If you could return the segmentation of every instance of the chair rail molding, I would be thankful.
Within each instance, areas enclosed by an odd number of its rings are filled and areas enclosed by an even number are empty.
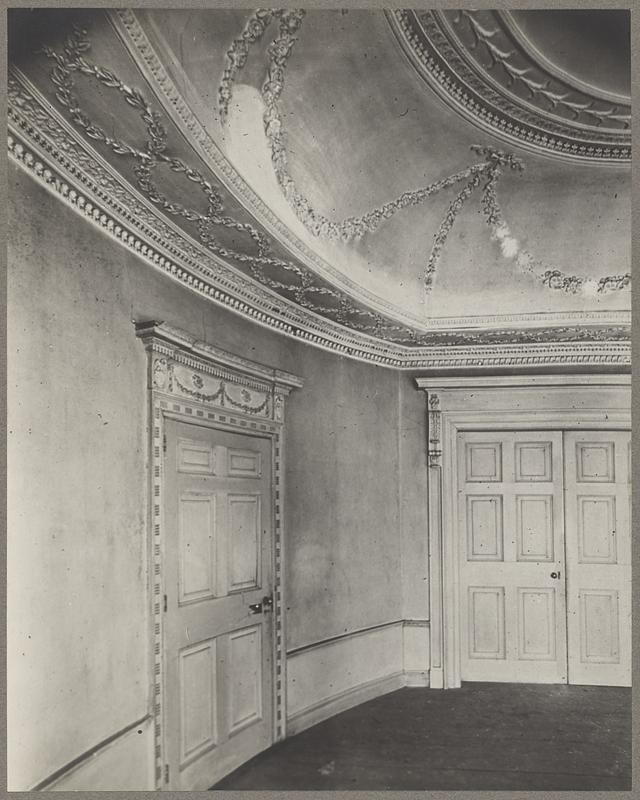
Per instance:
[[[274,594],[273,688],[274,720],[273,740],[278,741],[286,736],[286,697],[285,610],[283,513],[284,499],[283,435],[285,399],[291,390],[303,387],[302,379],[290,373],[268,367],[222,350],[196,338],[184,331],[161,322],[135,322],[135,333],[142,341],[147,352],[149,418],[150,476],[148,513],[150,533],[149,567],[151,577],[150,594],[152,709],[154,728],[155,788],[163,788],[164,762],[164,710],[163,617],[160,599],[164,593],[163,556],[165,532],[163,528],[164,476],[163,452],[166,419],[174,419],[272,439],[273,480],[272,487]]]
[[[430,616],[430,684],[432,688],[457,688],[461,686],[459,601],[457,491],[457,434],[462,431],[549,430],[586,429],[623,430],[631,428],[631,376],[627,374],[525,375],[501,376],[432,376],[415,378],[417,388],[426,393],[428,473],[428,521]]]

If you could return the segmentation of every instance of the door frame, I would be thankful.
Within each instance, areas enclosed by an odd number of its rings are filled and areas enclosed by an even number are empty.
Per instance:
[[[292,389],[302,387],[303,381],[293,374],[264,366],[219,349],[197,339],[184,331],[154,321],[136,324],[136,335],[143,341],[147,354],[148,447],[149,499],[147,507],[150,641],[150,713],[154,722],[154,781],[156,789],[168,789],[171,784],[165,753],[164,722],[164,698],[168,690],[164,678],[164,654],[165,648],[163,624],[164,607],[164,470],[165,422],[169,419],[271,440],[272,476],[271,509],[273,527],[272,544],[273,591],[272,680],[273,725],[272,743],[286,737],[286,700],[285,591],[283,571],[284,544],[283,501],[285,399]]]
[[[460,651],[461,642],[457,491],[457,435],[463,431],[555,430],[587,429],[610,430],[631,430],[630,394],[631,376],[627,374],[606,375],[528,375],[448,377],[419,377],[415,379],[418,388],[426,393],[427,409],[428,519],[430,651],[430,687],[435,688],[459,688],[461,684]]]

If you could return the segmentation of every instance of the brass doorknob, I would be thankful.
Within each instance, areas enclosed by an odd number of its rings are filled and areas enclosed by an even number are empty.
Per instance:
[[[268,613],[273,610],[273,599],[272,595],[268,595],[263,597],[261,602],[252,604],[249,605],[249,614],[257,614]]]

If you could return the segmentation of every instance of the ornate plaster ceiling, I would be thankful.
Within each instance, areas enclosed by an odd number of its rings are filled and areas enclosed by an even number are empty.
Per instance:
[[[598,37],[593,45],[611,58],[606,81],[594,73],[588,59],[575,55],[575,24],[549,25],[549,12],[491,12],[266,11],[194,9],[127,12],[23,11],[10,19],[10,153],[50,187],[105,230],[174,277],[266,325],[348,354],[398,366],[444,363],[451,348],[494,347],[495,365],[511,347],[550,344],[559,363],[571,347],[584,354],[586,343],[602,348],[601,360],[626,360],[629,316],[630,202],[624,56]],[[515,109],[509,118],[516,128],[525,112],[534,130],[558,124],[575,147],[611,146],[611,154],[569,150],[543,138],[534,142],[481,120],[482,114],[458,103],[462,65]],[[425,56],[428,45],[448,54],[448,91]],[[570,104],[588,90],[594,102],[574,115]],[[546,107],[544,97],[558,94],[560,82],[573,93]],[[540,83],[540,90],[523,92],[528,80]],[[621,30],[612,22],[612,41]]]
[[[479,126],[497,135],[506,142],[565,159],[592,161],[631,161],[630,43],[628,11],[553,11],[413,11],[401,10],[388,14],[401,44],[429,86],[447,102]]]

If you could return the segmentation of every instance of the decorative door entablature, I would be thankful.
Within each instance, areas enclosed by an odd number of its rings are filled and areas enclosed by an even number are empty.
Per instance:
[[[270,368],[232,354],[201,341],[181,330],[160,322],[136,323],[136,335],[142,339],[149,354],[148,375],[148,387],[153,391],[178,398],[182,401],[189,400],[253,417],[280,423],[284,423],[284,399],[292,389],[302,387],[302,380],[296,376],[281,370]]]

